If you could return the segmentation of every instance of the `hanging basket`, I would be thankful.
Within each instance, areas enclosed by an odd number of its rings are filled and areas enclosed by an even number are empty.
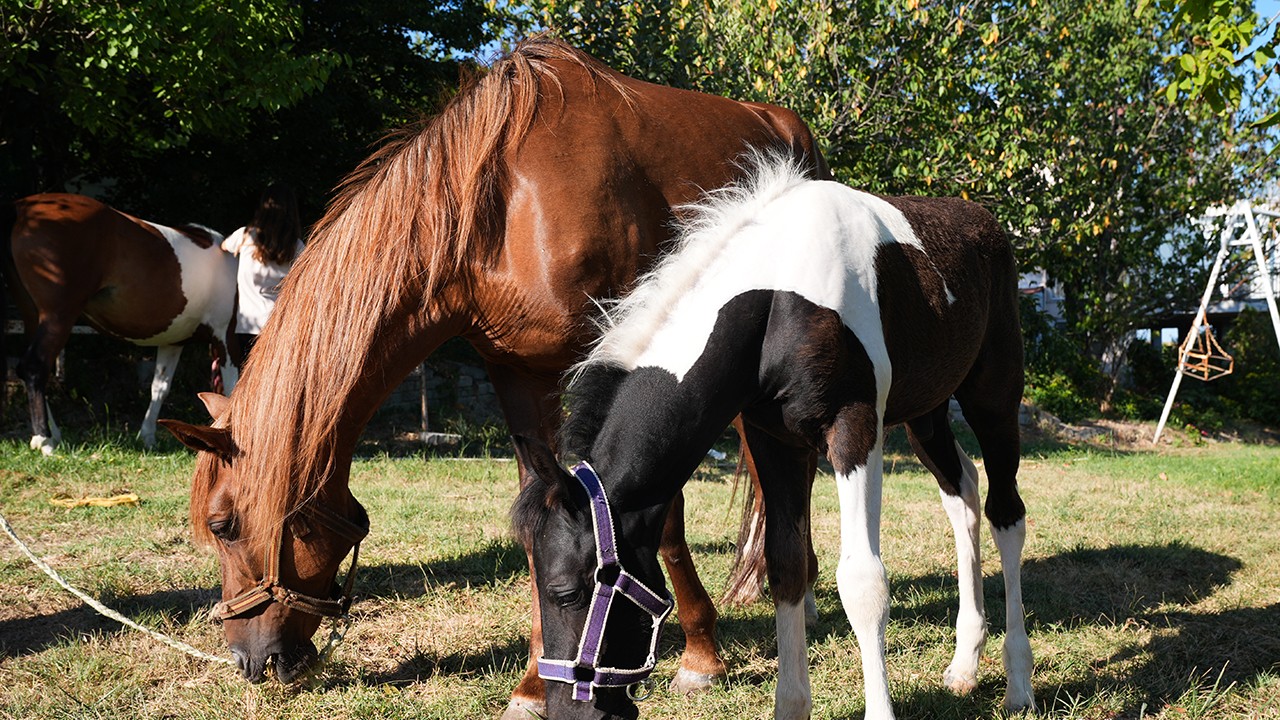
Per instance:
[[[1231,374],[1234,369],[1234,359],[1218,344],[1209,325],[1204,325],[1198,331],[1191,334],[1182,342],[1179,355],[1181,360],[1179,372],[1206,382]]]

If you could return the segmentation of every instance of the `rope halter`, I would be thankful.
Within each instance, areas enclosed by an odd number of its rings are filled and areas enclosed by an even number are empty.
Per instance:
[[[672,610],[674,603],[664,587],[657,593],[622,568],[617,556],[613,518],[605,492],[598,476],[588,463],[580,462],[571,471],[585,489],[590,503],[597,557],[595,576],[596,584],[580,640],[577,656],[574,660],[538,658],[538,673],[542,679],[573,684],[573,698],[578,701],[592,701],[596,688],[629,688],[629,696],[634,700],[645,699],[634,691],[633,686],[647,687],[646,683],[656,663],[656,650],[663,623]],[[631,669],[598,667],[608,614],[614,600],[618,596],[625,598],[650,615],[653,621],[648,656],[642,667]]]

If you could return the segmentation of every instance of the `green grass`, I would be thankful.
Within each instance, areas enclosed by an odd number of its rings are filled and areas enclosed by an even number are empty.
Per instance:
[[[526,661],[527,577],[523,553],[511,539],[506,517],[517,479],[510,460],[371,456],[356,461],[351,487],[370,512],[374,529],[363,547],[354,626],[328,666],[301,687],[247,686],[231,669],[188,658],[99,616],[49,581],[6,540],[0,550],[0,718],[487,718],[500,712]],[[1026,448],[1021,483],[1030,514],[1023,588],[1037,664],[1034,681],[1043,716],[1051,718],[1280,718],[1280,448],[1208,443],[1164,450],[1119,452],[1041,444]],[[189,543],[186,512],[191,456],[175,449],[150,454],[105,440],[43,460],[14,440],[0,443],[0,508],[22,537],[74,584],[135,618],[210,652],[225,654],[220,632],[202,614],[217,596],[218,572],[214,556]],[[888,642],[891,689],[899,719],[997,717],[1004,683],[999,657],[1003,610],[999,565],[988,532],[983,541],[987,612],[994,621],[977,691],[960,699],[941,689],[939,678],[950,657],[956,600],[953,547],[934,483],[902,448],[900,437],[889,446],[882,547],[893,593]],[[723,609],[719,639],[731,672],[725,685],[688,700],[661,690],[641,707],[643,718],[771,718],[775,662],[771,604]],[[839,512],[829,474],[816,486],[814,530],[823,570],[816,591],[822,620],[809,635],[815,718],[861,718],[863,703],[858,651],[833,585]],[[727,472],[707,467],[687,486],[694,557],[713,594],[720,591],[730,565],[737,513]],[[143,498],[139,507],[61,509],[47,502],[53,495],[108,495],[128,488]],[[673,676],[682,639],[674,622],[665,633],[659,680]]]

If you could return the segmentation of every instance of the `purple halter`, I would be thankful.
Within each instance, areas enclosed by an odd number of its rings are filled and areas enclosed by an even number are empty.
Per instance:
[[[664,588],[661,593],[654,592],[622,568],[617,556],[613,518],[604,490],[597,475],[588,463],[582,462],[572,467],[572,472],[586,490],[590,502],[597,553],[596,585],[575,660],[538,659],[538,674],[543,679],[573,684],[576,701],[592,701],[595,688],[631,687],[648,679],[656,663],[656,650],[663,623],[673,608],[673,602]],[[614,599],[619,594],[652,616],[653,624],[648,657],[642,667],[634,669],[602,668],[597,666],[609,611]]]

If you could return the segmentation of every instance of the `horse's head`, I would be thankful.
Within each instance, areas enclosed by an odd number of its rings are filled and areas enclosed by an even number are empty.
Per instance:
[[[521,459],[537,478],[524,489],[512,509],[513,524],[532,553],[543,631],[544,653],[539,662],[539,674],[547,680],[547,711],[551,718],[637,718],[638,710],[632,699],[636,687],[644,687],[652,667],[661,623],[671,608],[657,556],[666,507],[611,511],[594,471],[582,464],[571,473],[564,470],[549,447],[537,440],[516,438]]]
[[[196,541],[216,548],[221,568],[223,602],[214,607],[214,617],[222,622],[227,641],[243,676],[253,683],[264,681],[269,664],[280,682],[290,682],[312,666],[319,655],[311,639],[325,617],[344,617],[349,603],[354,560],[344,589],[335,582],[341,563],[368,531],[368,518],[363,508],[343,485],[340,498],[321,493],[281,517],[261,512],[264,492],[250,485],[254,479],[237,470],[245,466],[246,456],[236,445],[225,421],[206,427],[169,420],[159,421],[198,455],[192,488],[190,514]],[[215,419],[223,418],[227,398],[204,392],[201,397]]]

